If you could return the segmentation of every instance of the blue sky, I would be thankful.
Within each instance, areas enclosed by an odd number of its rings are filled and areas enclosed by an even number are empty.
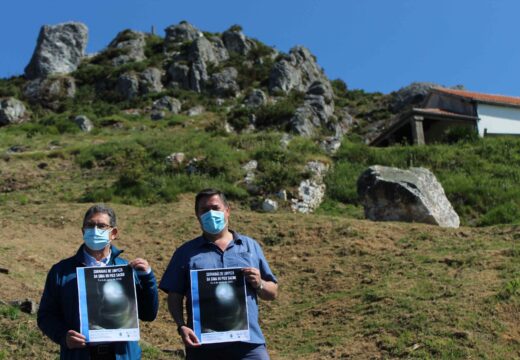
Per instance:
[[[174,0],[47,0],[19,0],[3,2],[0,26],[0,78],[21,74],[32,54],[40,27],[45,24],[54,24],[71,20],[84,22],[89,28],[88,52],[98,51],[104,48],[119,31],[129,28],[148,32],[154,24],[160,35],[164,35],[163,28],[185,19],[203,31],[222,32],[234,24],[241,24],[246,34],[282,51],[287,51],[295,45],[303,45],[309,48],[330,78],[342,78],[350,88],[388,93],[416,81],[427,81],[450,86],[460,84],[473,91],[520,96],[520,43],[517,39],[520,32],[520,1],[516,0],[266,0],[259,1],[233,0],[178,1]]]

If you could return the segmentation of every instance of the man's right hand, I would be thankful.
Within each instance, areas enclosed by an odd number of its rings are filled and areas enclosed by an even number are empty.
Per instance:
[[[195,334],[192,329],[187,326],[182,326],[179,330],[183,343],[188,347],[195,347],[200,346],[199,340]]]
[[[82,348],[86,347],[86,337],[80,333],[77,332],[73,330],[69,330],[67,333],[66,338],[66,344],[69,349],[73,349]]]

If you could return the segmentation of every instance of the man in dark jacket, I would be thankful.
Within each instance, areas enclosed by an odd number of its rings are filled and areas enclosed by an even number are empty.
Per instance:
[[[111,244],[118,234],[115,212],[112,209],[103,205],[95,205],[88,209],[84,217],[82,229],[84,243],[80,247],[75,255],[61,261],[53,266],[48,274],[38,313],[38,326],[50,339],[60,345],[60,359],[83,360],[132,360],[141,358],[141,350],[137,341],[94,344],[87,343],[85,336],[79,332],[80,324],[76,271],[76,267],[95,266],[124,265],[129,264],[134,270],[139,318],[144,321],[153,321],[157,315],[158,307],[158,298],[157,283],[151,268],[146,260],[139,258],[129,262],[118,256],[123,252]]]

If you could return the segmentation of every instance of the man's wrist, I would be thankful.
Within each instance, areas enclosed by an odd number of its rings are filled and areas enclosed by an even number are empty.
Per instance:
[[[183,324],[177,326],[177,331],[179,335],[182,335],[182,327],[186,326],[187,325],[183,323]]]
[[[262,291],[264,288],[264,284],[263,280],[260,280],[260,283],[258,287],[257,286],[255,290],[258,292]]]

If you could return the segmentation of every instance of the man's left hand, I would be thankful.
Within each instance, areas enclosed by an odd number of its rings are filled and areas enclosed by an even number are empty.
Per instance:
[[[140,258],[136,258],[136,259],[131,261],[129,264],[131,267],[138,271],[145,271],[147,272],[150,267],[148,263],[145,259]]]
[[[253,267],[249,267],[247,268],[243,268],[242,270],[244,274],[245,278],[251,285],[254,289],[258,289],[260,286],[262,281],[259,269]]]

